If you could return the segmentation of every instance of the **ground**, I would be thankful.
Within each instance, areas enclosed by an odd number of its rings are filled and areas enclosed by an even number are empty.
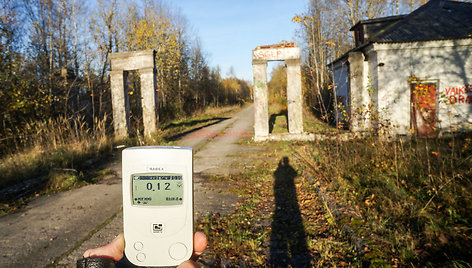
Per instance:
[[[41,196],[35,199],[23,209],[12,214],[2,215],[0,219],[0,250],[1,254],[0,267],[43,267],[54,263],[60,267],[75,267],[75,262],[86,249],[105,244],[122,231],[121,192],[121,161],[117,160],[99,168],[112,170],[98,183],[56,194]],[[243,152],[255,150],[253,146],[238,143],[239,139],[252,136],[253,108],[249,106],[230,118],[223,119],[218,124],[214,124],[184,136],[175,144],[194,148],[195,198],[194,206],[196,219],[209,214],[229,215],[233,212],[241,198],[237,194],[228,192],[232,185],[227,183],[215,183],[207,179],[211,177],[231,174],[245,167],[233,167],[231,163],[249,161],[249,159],[241,159],[237,156]]]

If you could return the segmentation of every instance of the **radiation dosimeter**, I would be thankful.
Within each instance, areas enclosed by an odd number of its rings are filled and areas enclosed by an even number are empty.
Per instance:
[[[180,264],[191,257],[193,250],[193,171],[192,148],[171,146],[145,146],[141,147],[132,147],[122,150],[123,215],[124,221],[125,253],[128,260],[134,265],[151,267],[168,266],[175,266]]]

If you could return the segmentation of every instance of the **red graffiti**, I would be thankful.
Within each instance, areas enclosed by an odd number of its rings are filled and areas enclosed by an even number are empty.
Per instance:
[[[272,59],[273,58],[278,58],[282,55],[282,51],[278,50],[257,50],[255,51],[254,52],[254,56],[259,59],[268,58]]]
[[[468,95],[467,96],[463,95],[454,96],[456,95],[454,95],[449,97],[450,104],[472,104],[472,96]]]
[[[449,96],[449,100],[450,104],[472,104],[472,95],[468,95],[470,93],[472,94],[472,85],[467,84],[467,85],[455,87],[445,88],[444,93]]]
[[[472,93],[472,85],[466,85],[459,87],[445,88],[445,93],[448,95],[452,95],[465,94]]]

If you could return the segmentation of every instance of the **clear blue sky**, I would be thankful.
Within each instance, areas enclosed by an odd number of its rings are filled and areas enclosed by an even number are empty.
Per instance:
[[[295,31],[299,28],[297,24],[292,22],[292,18],[297,14],[303,13],[309,0],[173,0],[169,2],[171,6],[178,8],[187,19],[189,24],[194,28],[196,33],[200,38],[203,50],[208,54],[208,62],[211,67],[221,66],[221,75],[225,78],[232,65],[238,78],[252,81],[251,51],[259,45],[266,45],[278,43],[283,40],[296,41]]]

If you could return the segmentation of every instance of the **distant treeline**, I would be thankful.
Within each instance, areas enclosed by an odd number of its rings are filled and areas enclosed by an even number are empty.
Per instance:
[[[250,97],[250,87],[247,82],[233,77],[222,79],[219,68],[209,68],[206,57],[196,36],[188,25],[184,16],[160,0],[127,1],[123,0],[105,0],[87,1],[65,0],[0,0],[0,143],[24,133],[25,127],[35,121],[42,121],[60,116],[84,116],[90,124],[112,114],[109,75],[110,65],[109,54],[115,52],[132,51],[150,49],[156,50],[157,80],[160,121],[170,120],[196,111],[211,105],[222,105],[240,103]],[[139,82],[132,73],[129,81],[130,95],[139,95]],[[135,98],[134,104],[139,105]],[[130,98],[133,106],[133,97]]]

